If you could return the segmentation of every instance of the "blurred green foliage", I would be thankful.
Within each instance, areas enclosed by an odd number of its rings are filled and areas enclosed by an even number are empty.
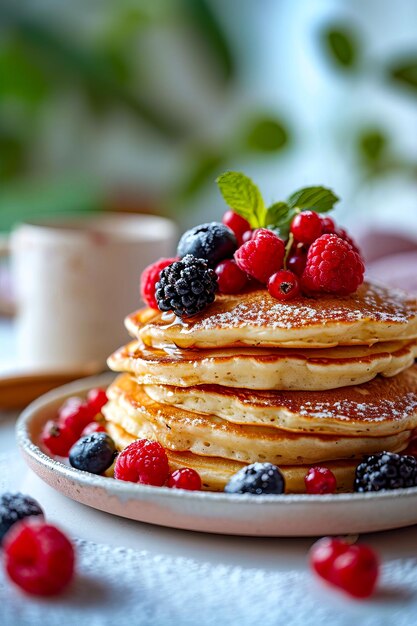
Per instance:
[[[333,64],[342,69],[346,70],[350,70],[355,68],[357,64],[360,51],[359,43],[354,31],[346,26],[337,24],[327,25],[320,33],[322,44]]]

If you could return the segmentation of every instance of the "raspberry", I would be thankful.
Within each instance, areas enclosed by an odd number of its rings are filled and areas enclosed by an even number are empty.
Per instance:
[[[88,406],[91,410],[91,412],[95,415],[100,413],[102,409],[108,401],[107,395],[105,390],[100,388],[94,388],[89,391],[87,395],[87,402]]]
[[[167,455],[164,449],[158,442],[142,439],[132,443],[120,453],[116,461],[114,473],[116,479],[157,486],[162,486],[168,477],[169,471]]]
[[[269,277],[268,286],[268,290],[271,296],[279,300],[285,301],[290,300],[299,295],[300,291],[300,287],[298,278],[293,272],[286,270],[281,270]]]
[[[77,438],[72,431],[66,429],[58,425],[57,421],[49,420],[45,425],[42,431],[41,440],[44,446],[48,449],[51,454],[64,457],[68,456],[69,450],[75,442]]]
[[[361,252],[356,243],[350,236],[346,230],[340,227],[339,227],[334,230],[335,234],[345,241],[350,244],[354,251],[362,258],[362,256]]]
[[[172,488],[182,489],[189,490],[201,490],[202,485],[200,476],[195,470],[187,468],[176,470],[169,475],[167,483],[167,487]]]
[[[332,293],[340,295],[346,295],[354,292],[363,281],[364,275],[364,265],[361,258],[353,249],[350,244],[336,235],[326,234],[318,238],[311,246],[308,252],[306,267],[302,277],[303,286],[307,291]]]
[[[83,430],[80,437],[84,437],[85,435],[89,435],[96,432],[106,432],[106,427],[105,429],[104,425],[97,421],[93,421],[88,424]]]
[[[234,234],[239,245],[242,243],[242,238],[244,233],[250,230],[250,225],[248,221],[238,214],[230,210],[229,210],[224,213],[222,220],[222,223],[228,227]]]
[[[5,535],[15,523],[25,518],[33,516],[43,515],[43,511],[37,501],[30,497],[19,493],[4,493],[0,498],[0,543],[1,543]]]
[[[11,580],[29,594],[41,596],[49,596],[59,594],[70,583],[73,577],[75,556],[72,544],[62,532],[54,526],[40,522],[28,522],[24,521],[15,525],[7,535],[4,541],[4,554],[6,571]]]
[[[310,564],[316,573],[330,583],[342,589],[353,597],[360,598],[366,598],[372,595],[376,585],[379,573],[379,563],[375,552],[369,547],[365,545],[352,545],[338,539],[324,538],[314,544],[310,551]]]
[[[85,426],[91,422],[96,412],[89,407],[87,403],[80,398],[76,397],[72,397],[67,400],[58,412],[58,424],[60,428],[68,432],[71,432],[76,440],[80,435]]]
[[[234,260],[225,260],[218,265],[215,270],[218,280],[218,288],[221,293],[229,294],[238,293],[245,287],[248,282],[247,275],[239,268]]]
[[[140,290],[141,296],[145,303],[151,308],[158,310],[158,307],[155,295],[156,284],[159,280],[161,271],[169,265],[178,260],[178,258],[160,258],[158,261],[146,267],[141,274],[140,285]]]
[[[314,467],[310,468],[304,479],[305,483],[306,491],[309,494],[328,494],[335,493],[337,485],[335,476],[328,468],[322,467]]]
[[[274,233],[267,229],[258,229],[251,240],[242,245],[235,253],[234,258],[239,268],[262,283],[266,284],[270,276],[282,268],[285,251],[284,242]]]
[[[293,218],[290,229],[296,241],[301,243],[310,244],[316,240],[322,233],[322,222],[318,214],[312,211],[303,211]]]

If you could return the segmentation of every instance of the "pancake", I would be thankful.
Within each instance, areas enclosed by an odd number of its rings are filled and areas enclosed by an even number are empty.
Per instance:
[[[172,313],[160,313],[151,309],[143,309],[127,317],[125,323],[129,332],[148,346],[162,348],[168,344],[184,348],[217,348],[239,346],[318,348],[342,345],[372,345],[380,341],[405,340],[417,338],[417,299],[403,292],[364,282],[354,294],[345,296],[323,295],[313,298],[302,297],[286,302],[277,301],[264,289],[233,295],[218,295],[214,303],[201,313],[191,318],[181,320]]]
[[[184,350],[176,348],[162,350],[148,347],[137,341],[132,342],[114,353],[108,360],[109,367],[114,371],[131,373],[139,383],[188,387],[192,385],[213,384],[237,388],[275,390],[327,390],[367,382],[378,374],[393,376],[413,364],[417,353],[417,340],[378,343],[373,346],[353,346],[319,349],[275,348],[271,349],[233,348],[218,350]]]
[[[361,386],[351,386],[336,390],[310,392],[296,391],[288,392],[260,391],[254,392],[242,389],[231,389],[214,385],[185,388],[153,385],[145,385],[145,391],[154,401],[175,406],[181,409],[199,414],[211,414],[238,424],[266,426],[295,431],[352,436],[387,436],[400,432],[417,428],[417,366],[415,365],[392,378],[377,378]]]
[[[202,480],[203,489],[211,491],[223,491],[226,484],[234,473],[240,470],[245,464],[216,457],[207,457],[185,452],[175,452],[166,449],[169,462],[170,471],[186,467],[196,470],[199,474]],[[338,491],[352,491],[355,469],[358,461],[327,462],[325,466],[332,470],[336,478]],[[279,466],[285,478],[286,493],[305,493],[304,478],[310,466]],[[109,422],[106,428],[120,451],[137,439],[125,431],[120,426]]]
[[[277,465],[301,465],[341,459],[361,458],[365,454],[370,454],[384,450],[397,452],[407,447],[410,437],[410,432],[406,431],[385,437],[350,437],[285,431],[272,427],[239,425],[212,415],[192,413],[172,406],[156,403],[145,392],[142,386],[136,383],[130,376],[125,374],[117,378],[110,386],[108,390],[109,403],[104,407],[103,412],[107,420],[120,426],[136,438],[145,438],[158,440],[164,447],[174,451],[189,452],[204,456],[214,456],[247,463],[268,461]]]

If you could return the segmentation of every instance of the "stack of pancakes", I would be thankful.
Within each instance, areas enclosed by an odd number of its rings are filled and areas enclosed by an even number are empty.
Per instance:
[[[126,326],[134,340],[109,358],[110,369],[122,373],[108,389],[109,401],[104,410],[108,429],[120,450],[139,437],[158,440],[167,450],[171,469],[189,467],[199,471],[205,489],[222,490],[231,476],[245,465],[256,462],[270,462],[279,466],[285,477],[287,492],[304,492],[304,476],[311,466],[326,466],[334,472],[340,492],[352,489],[355,468],[363,456],[385,450],[399,452],[406,449],[417,425],[417,367],[413,364],[417,353],[417,300],[403,293],[364,282],[355,294],[339,297],[322,295],[317,298],[300,298],[285,303],[273,299],[265,289],[232,295],[218,295],[214,303],[197,316],[181,320],[171,313],[161,313],[147,307],[127,317]]]

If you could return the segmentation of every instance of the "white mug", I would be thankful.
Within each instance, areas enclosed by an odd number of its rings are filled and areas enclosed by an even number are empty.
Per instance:
[[[140,275],[145,266],[162,257],[173,257],[177,232],[174,223],[164,218],[137,214],[104,213],[84,218],[21,224],[12,234],[8,242],[16,304],[17,344],[19,366],[32,370],[64,371],[75,370],[91,371],[103,369],[108,355],[128,339],[122,322],[126,314],[142,305],[139,290]]]

